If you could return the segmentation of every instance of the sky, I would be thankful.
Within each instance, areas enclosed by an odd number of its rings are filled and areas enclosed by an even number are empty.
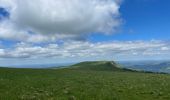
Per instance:
[[[41,64],[60,63],[73,62],[97,60],[114,60],[118,61],[129,60],[169,60],[170,52],[170,4],[170,0],[47,0],[0,0],[0,66],[6,66],[30,64]]]

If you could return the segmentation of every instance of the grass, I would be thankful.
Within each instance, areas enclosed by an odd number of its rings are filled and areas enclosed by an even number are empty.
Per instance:
[[[56,69],[58,70],[50,69],[18,69],[0,68],[0,100],[170,100],[170,75],[166,74],[142,73],[138,72],[122,71],[111,71],[103,70],[105,71],[97,70],[88,70],[72,68],[68,69]]]

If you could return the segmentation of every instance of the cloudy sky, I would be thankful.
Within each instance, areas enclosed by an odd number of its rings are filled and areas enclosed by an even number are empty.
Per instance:
[[[0,66],[7,66],[21,64],[33,64],[42,63],[40,64],[51,63],[74,62],[89,60],[167,60],[170,56],[170,12],[169,14],[170,6],[170,0],[0,0]]]

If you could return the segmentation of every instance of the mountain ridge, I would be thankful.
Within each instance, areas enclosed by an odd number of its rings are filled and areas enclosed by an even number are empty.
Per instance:
[[[84,70],[101,71],[136,71],[134,70],[128,69],[121,67],[122,66],[113,61],[84,61],[86,62],[81,62],[73,65],[70,67],[71,69]]]

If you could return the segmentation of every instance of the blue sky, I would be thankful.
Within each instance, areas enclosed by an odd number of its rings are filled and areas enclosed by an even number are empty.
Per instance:
[[[94,41],[98,41],[117,40],[149,40],[153,39],[164,40],[169,40],[170,38],[170,15],[169,11],[170,9],[170,5],[169,7],[170,1],[168,0],[128,0],[124,0],[120,7],[121,18],[122,18],[124,22],[121,28],[121,31],[117,33],[119,34],[114,34],[109,36],[103,35],[94,35]]]
[[[5,66],[10,65],[9,62],[10,61],[12,65],[23,64],[27,64],[42,63],[58,63],[55,61],[62,62],[74,62],[88,60],[147,60],[170,59],[166,56],[170,54],[170,12],[170,0],[125,0],[121,1],[117,0],[102,0],[104,1],[97,0],[93,2],[90,0],[85,1],[81,0],[76,1],[76,0],[72,2],[68,0],[64,0],[65,2],[61,0],[58,1],[52,0],[47,4],[45,0],[39,0],[35,1],[27,0],[24,1],[20,0],[2,0],[0,3],[0,65]]]

